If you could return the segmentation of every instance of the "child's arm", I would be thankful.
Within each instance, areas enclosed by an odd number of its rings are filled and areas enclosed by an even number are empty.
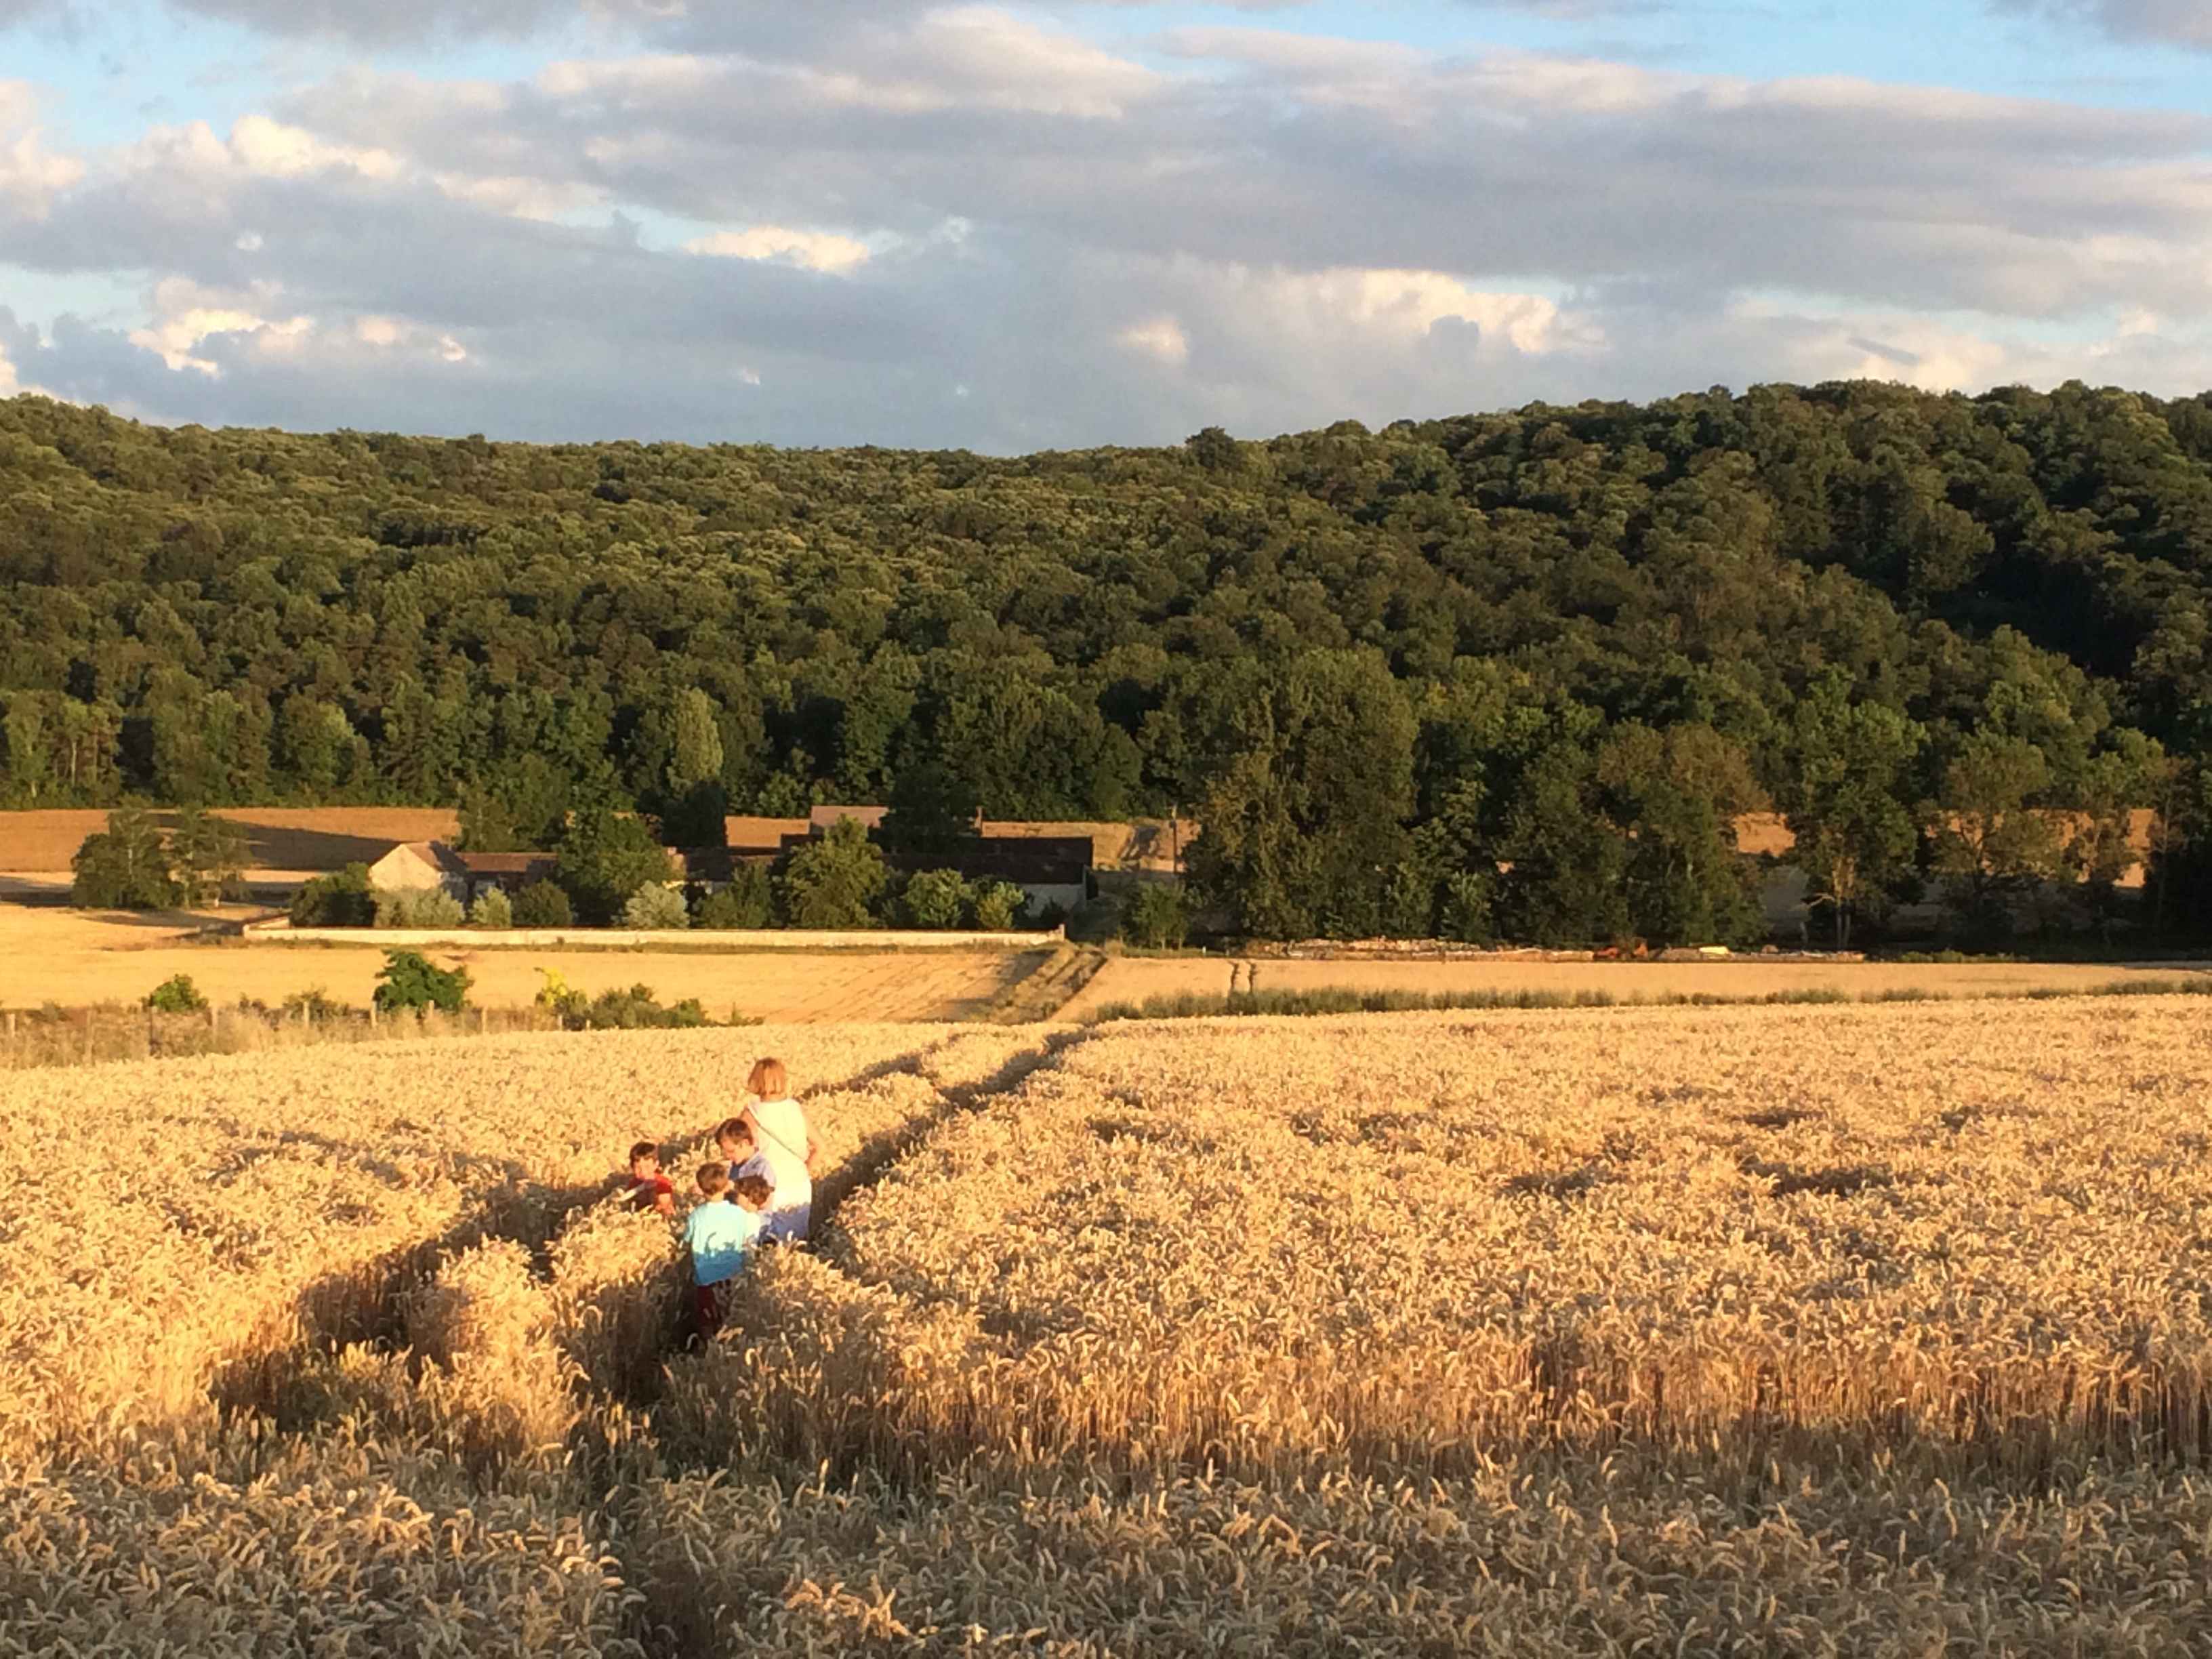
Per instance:
[[[661,1217],[672,1220],[675,1218],[676,1212],[672,1187],[662,1186],[657,1188],[653,1207]]]

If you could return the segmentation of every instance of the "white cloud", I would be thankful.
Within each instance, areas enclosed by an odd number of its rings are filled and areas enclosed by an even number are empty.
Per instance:
[[[218,337],[245,337],[252,349],[272,354],[296,350],[313,328],[313,319],[302,314],[286,317],[267,314],[266,308],[278,297],[275,285],[260,285],[246,294],[209,290],[185,278],[170,277],[157,283],[151,300],[152,320],[127,337],[132,344],[159,356],[172,372],[195,371],[211,379],[220,377],[223,367],[211,357],[198,355],[199,347]]]
[[[381,149],[327,143],[303,129],[255,114],[243,117],[234,125],[228,149],[234,162],[249,171],[269,177],[294,178],[336,168],[349,169],[372,179],[391,178],[400,170],[398,158]]]
[[[1189,359],[1189,342],[1181,325],[1173,317],[1163,316],[1136,323],[1120,331],[1116,337],[1121,345],[1171,367],[1180,367]]]
[[[475,429],[540,436],[677,435],[1023,447],[1170,438],[1214,422],[1248,431],[1769,379],[1875,374],[1937,387],[2083,374],[2171,390],[2212,374],[2198,317],[2212,313],[2212,120],[2171,111],[2095,107],[1838,79],[1761,82],[1519,52],[1453,56],[1261,30],[1182,31],[1139,64],[1018,10],[857,1],[840,9],[702,6],[635,55],[573,58],[507,83],[361,70],[302,90],[221,131],[187,119],[97,154],[30,210],[0,185],[0,241],[44,280],[81,271],[151,286],[157,300],[137,331],[52,327],[35,359],[41,381],[185,418]],[[0,157],[30,120],[20,94],[0,113]]]
[[[0,80],[0,204],[31,217],[44,217],[56,197],[75,185],[83,175],[83,165],[75,158],[53,153],[45,147],[43,134],[36,122],[40,100],[35,88],[24,82]]]
[[[814,270],[835,274],[848,274],[870,260],[872,250],[864,241],[835,233],[805,231],[773,225],[757,225],[742,230],[719,232],[686,242],[684,251],[695,254],[750,260],[779,260]]]

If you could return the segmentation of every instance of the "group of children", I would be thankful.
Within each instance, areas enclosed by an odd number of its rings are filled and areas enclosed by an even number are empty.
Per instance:
[[[764,1058],[755,1066],[746,1084],[753,1099],[743,1113],[723,1121],[715,1133],[718,1156],[696,1172],[698,1200],[684,1221],[683,1237],[693,1273],[695,1321],[702,1337],[713,1337],[727,1318],[731,1292],[753,1251],[763,1243],[804,1243],[811,1228],[812,1171],[819,1153],[803,1109],[789,1094],[787,1072],[780,1060]],[[631,1203],[674,1220],[676,1213],[674,1183],[660,1171],[659,1148],[651,1141],[640,1141],[630,1149]]]

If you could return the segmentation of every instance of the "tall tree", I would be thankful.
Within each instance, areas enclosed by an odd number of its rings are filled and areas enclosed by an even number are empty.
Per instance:
[[[1856,926],[1911,873],[1918,829],[1902,797],[1927,738],[1923,728],[1887,704],[1854,700],[1848,676],[1830,670],[1810,686],[1794,710],[1790,745],[1796,768],[1784,792],[1785,817],[1794,841],[1793,860],[1806,876],[1808,908],[1828,911],[1837,948],[1848,947]]]
[[[890,879],[884,860],[860,819],[845,817],[831,824],[822,836],[797,848],[791,854],[781,878],[785,911],[791,924],[802,928],[846,929],[870,927]]]

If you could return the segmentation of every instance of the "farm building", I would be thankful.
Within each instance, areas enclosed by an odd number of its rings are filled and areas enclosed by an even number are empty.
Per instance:
[[[471,903],[483,891],[496,889],[511,894],[537,880],[550,878],[556,864],[553,854],[539,852],[489,854],[460,852],[442,841],[402,842],[369,868],[371,884],[380,890],[406,892],[441,889],[464,903]]]

